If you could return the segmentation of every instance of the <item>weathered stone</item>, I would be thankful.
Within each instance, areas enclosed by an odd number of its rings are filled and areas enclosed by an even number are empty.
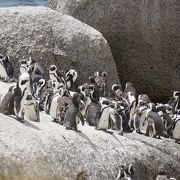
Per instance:
[[[8,54],[14,63],[17,73],[19,66],[18,60],[19,61],[24,58],[27,59],[31,56],[40,64],[47,75],[48,71],[49,65],[56,64],[60,70],[66,70],[69,68],[75,68],[78,72],[79,76],[78,80],[82,83],[88,79],[89,75],[93,75],[95,71],[106,71],[109,75],[109,84],[118,81],[118,77],[116,67],[108,44],[100,32],[81,22],[67,15],[63,15],[51,9],[43,7],[18,7],[14,8],[1,8],[0,11],[0,51],[2,53]]]
[[[148,93],[151,99],[162,100],[166,102],[173,90],[180,90],[180,72],[179,49],[178,37],[180,24],[178,6],[179,8],[179,0],[145,0],[134,0],[136,1],[128,0],[53,0],[49,0],[49,6],[63,13],[71,15],[76,18],[100,31],[108,41],[110,45],[117,66],[120,79],[124,85],[128,81],[132,81],[139,93]]]

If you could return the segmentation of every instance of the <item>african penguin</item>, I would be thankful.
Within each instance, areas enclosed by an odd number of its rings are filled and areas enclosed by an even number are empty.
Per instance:
[[[6,94],[3,99],[0,106],[0,112],[6,115],[16,115],[17,110],[18,112],[18,107],[15,105],[19,105],[15,103],[15,98],[20,97],[21,95],[21,91],[19,87],[17,86],[11,86]]]
[[[173,113],[175,113],[178,107],[179,101],[179,95],[180,95],[178,91],[174,91],[173,94],[173,98],[172,96],[168,102],[169,105],[172,106],[173,110]]]
[[[3,59],[3,63],[7,73],[8,77],[8,78],[10,81],[14,81],[14,69],[9,57],[10,56],[5,56]]]
[[[31,93],[28,93],[25,100],[24,104],[23,109],[24,120],[29,120],[37,122],[40,122],[40,117],[38,104],[36,100],[34,98]]]
[[[101,104],[101,108],[100,112],[101,114],[98,120],[97,124],[96,129],[100,130],[104,130],[108,129],[109,125],[110,110],[111,106],[109,101],[107,99],[103,98],[100,103]]]
[[[22,61],[21,59],[20,66],[20,75],[23,74],[23,73],[28,71],[28,62],[27,61],[23,59]]]
[[[131,180],[131,178],[134,174],[134,169],[132,165],[133,164],[123,164],[119,166],[119,170],[118,174],[116,178],[116,180]]]
[[[63,83],[66,88],[66,85],[67,87],[66,82],[64,75],[62,74],[58,71],[56,66],[55,65],[51,65],[49,68],[49,76],[51,80],[55,83],[55,88],[58,89],[59,84],[62,83]]]
[[[80,110],[80,103],[83,99],[82,95],[78,93],[77,93],[73,95],[72,102],[67,109],[65,116],[66,129],[69,130],[74,130],[78,132],[80,132],[77,128],[76,117],[77,115],[80,119],[83,126],[84,124],[84,118],[81,113]]]
[[[167,138],[167,134],[164,129],[163,122],[161,118],[158,113],[153,110],[155,107],[156,106],[152,103],[149,103],[149,108],[147,110],[146,114],[146,118],[148,122],[147,130],[146,131],[146,135],[152,137],[156,138],[156,137],[160,138],[160,136],[166,136]]]
[[[77,78],[77,71],[76,71],[73,69],[69,69],[65,74],[67,86],[68,90],[69,89],[74,87],[74,84]]]
[[[176,118],[175,118],[173,123],[172,126],[172,134],[174,138],[176,143],[180,143],[180,110],[178,110],[177,113]]]
[[[4,59],[2,55],[0,53],[0,79],[4,81],[8,81],[8,76],[4,62]]]

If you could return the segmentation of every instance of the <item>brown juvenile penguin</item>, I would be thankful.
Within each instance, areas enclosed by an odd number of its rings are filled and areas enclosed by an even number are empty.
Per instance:
[[[19,87],[18,88],[18,84],[17,86],[11,86],[3,99],[0,107],[0,112],[6,115],[16,115],[17,112],[19,108],[16,106],[18,106],[15,102],[15,98],[19,98],[18,97],[20,98],[21,94],[21,91]]]
[[[82,102],[83,98],[83,96],[81,94],[77,93],[75,93],[72,98],[72,102],[69,106],[66,112],[65,117],[66,129],[69,130],[74,130],[78,132],[79,132],[81,131],[77,130],[77,126],[76,117],[78,116],[80,119],[82,123],[83,126],[84,124],[84,118],[81,113],[80,110],[80,103]]]

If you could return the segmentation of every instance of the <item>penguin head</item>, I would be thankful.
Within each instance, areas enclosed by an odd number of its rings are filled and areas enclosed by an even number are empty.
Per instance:
[[[173,95],[174,98],[179,97],[180,94],[179,91],[175,91],[174,90]]]
[[[95,81],[95,77],[94,76],[90,76],[89,78],[89,82],[92,84],[93,84],[97,83]]]
[[[94,93],[94,86],[93,85],[89,85],[88,88],[90,96],[91,95]]]
[[[60,83],[58,87],[59,94],[62,96],[63,96],[65,91],[65,87],[63,83]]]
[[[70,69],[65,73],[66,79],[66,81],[71,81],[72,79],[73,83],[76,81],[77,77],[77,71],[74,70],[74,69]]]
[[[9,56],[5,56],[3,59],[5,63],[11,62],[10,61],[10,60]]]
[[[56,72],[57,70],[57,66],[56,65],[52,65],[49,67],[49,71],[52,72]]]
[[[79,86],[77,90],[78,93],[82,93],[84,96],[85,98],[87,96],[86,87],[82,85],[83,86]]]

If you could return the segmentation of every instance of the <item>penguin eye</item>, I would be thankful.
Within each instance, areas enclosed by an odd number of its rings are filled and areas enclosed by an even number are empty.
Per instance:
[[[22,80],[21,82],[21,86],[22,85],[26,84],[29,80]]]
[[[85,91],[85,87],[82,87],[82,91],[84,92]]]

